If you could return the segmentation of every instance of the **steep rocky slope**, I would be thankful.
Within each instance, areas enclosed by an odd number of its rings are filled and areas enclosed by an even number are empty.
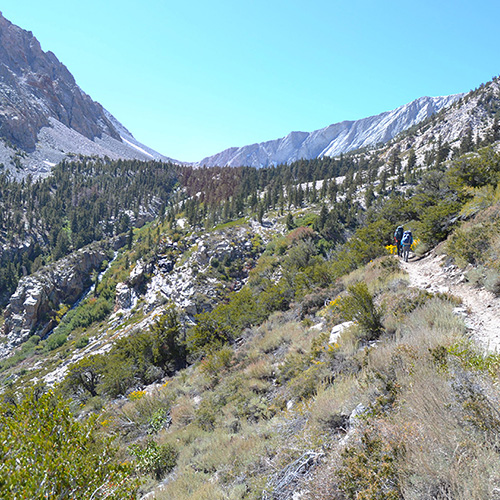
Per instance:
[[[247,281],[249,274],[270,239],[284,230],[283,225],[273,221],[267,221],[265,227],[253,219],[235,227],[222,228],[211,232],[196,231],[175,242],[171,237],[163,237],[152,255],[142,258],[131,264],[124,280],[113,285],[116,290],[111,316],[102,328],[98,327],[92,341],[84,352],[90,355],[110,348],[112,342],[117,338],[145,330],[163,313],[167,304],[174,304],[182,313],[182,321],[192,325],[195,315],[212,309],[232,292],[240,290]],[[4,312],[3,342],[0,346],[0,360],[12,355],[16,348],[35,334],[43,338],[50,330],[50,335],[57,335],[57,326],[61,318],[55,319],[58,311],[64,305],[66,309],[81,301],[93,283],[91,278],[106,260],[110,260],[110,252],[121,247],[119,261],[113,261],[98,281],[106,282],[109,271],[112,275],[129,257],[124,245],[126,238],[121,237],[107,243],[98,243],[80,250],[32,275],[21,279]],[[82,357],[82,353],[78,352],[66,359],[54,371],[47,374],[46,381],[52,383],[61,381],[68,368]],[[63,315],[62,324],[66,321]]]
[[[57,323],[55,319],[56,310],[63,306],[68,307],[73,305],[92,284],[92,273],[98,270],[105,260],[109,258],[110,250],[124,245],[125,238],[117,238],[110,244],[94,244],[80,250],[30,276],[23,278],[11,298],[4,312],[3,332],[7,340],[0,350],[0,358],[10,354],[13,347],[27,340],[30,335],[37,334],[42,337],[48,333]]]
[[[106,156],[113,159],[125,158],[146,160],[166,158],[136,141],[128,131],[98,103],[81,90],[68,70],[52,52],[44,52],[34,35],[12,24],[0,14],[0,139],[0,162],[17,177],[23,177],[30,173],[36,176],[49,171],[50,167],[69,155]]]
[[[265,166],[291,162],[302,159],[310,159],[326,156],[336,156],[342,153],[372,145],[387,142],[401,132],[421,122],[459,99],[462,94],[442,97],[423,97],[396,109],[374,116],[355,121],[344,121],[310,133],[304,132],[292,132],[285,137],[268,142],[240,147],[231,148],[212,156],[200,160],[199,165],[213,166],[218,165],[265,167]]]
[[[498,77],[463,96],[450,106],[428,120],[420,126],[408,131],[395,139],[382,151],[383,157],[388,158],[395,152],[401,153],[403,157],[411,148],[416,153],[417,163],[429,165],[436,157],[437,150],[441,150],[442,159],[449,159],[453,154],[468,151],[478,144],[485,143],[492,143],[500,138],[498,120],[500,116],[500,80]]]

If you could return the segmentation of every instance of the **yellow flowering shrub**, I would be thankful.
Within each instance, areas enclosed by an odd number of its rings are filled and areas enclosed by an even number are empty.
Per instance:
[[[144,397],[146,393],[146,391],[142,390],[136,390],[138,391],[133,391],[133,392],[129,394],[128,399],[132,401],[135,401],[140,399]]]

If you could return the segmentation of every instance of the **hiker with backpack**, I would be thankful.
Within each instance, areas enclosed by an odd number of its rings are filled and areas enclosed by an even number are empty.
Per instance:
[[[394,239],[396,244],[398,257],[402,257],[402,249],[401,242],[404,232],[404,228],[401,224],[400,226],[398,226],[394,234]]]
[[[411,246],[413,242],[413,238],[411,230],[406,230],[403,234],[401,241],[402,249],[402,255],[405,262],[408,262],[408,258]]]

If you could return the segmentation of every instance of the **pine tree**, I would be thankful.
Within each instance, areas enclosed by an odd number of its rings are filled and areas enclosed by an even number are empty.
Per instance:
[[[495,116],[492,127],[493,137],[493,141],[495,141],[500,140],[500,130],[499,117],[497,116]]]
[[[415,152],[413,148],[409,150],[409,152],[406,170],[407,170],[408,173],[414,172],[413,171],[416,165],[416,161],[417,161]]]
[[[375,198],[373,187],[370,184],[366,189],[364,198],[365,202],[366,209],[370,208]]]

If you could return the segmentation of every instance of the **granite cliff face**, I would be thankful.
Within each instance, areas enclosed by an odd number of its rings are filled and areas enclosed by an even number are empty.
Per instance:
[[[98,103],[80,89],[72,75],[52,52],[44,52],[33,34],[12,24],[0,14],[0,140],[0,160],[17,178],[31,173],[35,175],[48,172],[51,166],[70,154],[107,156],[113,159],[124,158],[134,158],[145,160],[166,158],[136,141],[130,132]]]
[[[61,304],[72,305],[92,283],[91,276],[92,271],[98,270],[104,261],[109,258],[109,249],[102,244],[95,244],[78,251],[71,255],[45,268],[39,272],[21,279],[15,292],[11,297],[8,305],[4,313],[5,320],[2,331],[7,338],[7,343],[3,344],[0,353],[0,358],[9,353],[13,346],[23,342],[35,333],[43,337],[49,330],[55,326],[53,319],[55,312]]]
[[[199,165],[213,166],[218,165],[264,167],[284,163],[289,163],[302,159],[312,159],[325,156],[334,156],[356,149],[380,143],[385,143],[403,131],[417,124],[458,100],[463,94],[441,97],[423,97],[396,109],[374,116],[355,121],[344,121],[310,133],[306,132],[292,132],[285,137],[271,141],[237,148],[231,148],[213,156],[207,157],[200,161]]]
[[[1,120],[0,131],[5,138],[11,141],[14,145],[27,152],[32,152],[35,148],[39,131],[44,126],[49,126],[48,118],[52,117],[91,140],[105,133],[119,141],[119,134],[104,114],[102,106],[95,102],[78,87],[72,75],[52,52],[44,52],[36,38],[32,34],[17,27],[4,18],[0,16],[0,75],[4,84],[0,98],[1,108]]]

